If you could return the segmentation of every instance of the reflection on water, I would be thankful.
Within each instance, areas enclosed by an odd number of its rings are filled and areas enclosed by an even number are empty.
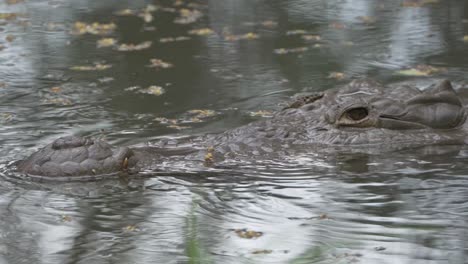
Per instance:
[[[72,134],[104,137],[113,144],[126,145],[154,140],[158,137],[220,131],[247,123],[278,108],[278,104],[296,93],[324,90],[358,77],[373,77],[383,82],[410,81],[423,88],[437,79],[450,78],[463,87],[467,69],[468,43],[462,39],[468,34],[468,5],[462,1],[354,1],[249,1],[245,0],[199,1],[48,1],[8,1],[0,3],[0,139],[2,154],[0,158],[0,263],[463,263],[467,257],[467,149],[460,147],[435,147],[377,155],[341,153],[326,156],[311,155],[287,158],[281,163],[268,162],[244,165],[233,170],[182,175],[165,175],[82,183],[33,183],[9,177],[5,164],[26,156],[55,137]],[[85,23],[115,24],[116,29],[108,35],[70,34],[77,21]],[[415,68],[418,64],[436,67],[432,77],[410,77],[397,74],[399,70]],[[120,44],[136,45],[151,40],[151,46],[141,50],[117,51]],[[152,86],[160,87],[165,91],[162,95],[137,92]],[[98,49],[97,40],[113,37],[116,44]],[[151,58],[171,63],[173,67],[149,67]],[[200,35],[189,34],[189,30],[206,28],[213,31],[204,30]],[[90,71],[72,70],[76,66],[93,67]]]

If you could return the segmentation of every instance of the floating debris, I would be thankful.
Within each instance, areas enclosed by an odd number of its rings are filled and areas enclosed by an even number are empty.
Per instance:
[[[0,13],[0,19],[3,20],[13,20],[17,19],[18,15],[17,13]]]
[[[114,78],[112,77],[102,77],[104,78],[100,78],[97,80],[101,83],[108,83],[114,81]]]
[[[300,29],[296,29],[294,30],[290,30],[286,32],[286,35],[289,36],[299,35],[303,35],[309,33],[305,30]]]
[[[139,86],[133,86],[125,89],[125,91],[136,91],[137,93],[148,94],[158,96],[159,96],[166,92],[165,91],[162,87],[154,85],[152,85],[147,88],[143,89]]]
[[[189,31],[188,33],[192,35],[204,36],[213,34],[215,32],[212,29],[208,28],[203,28],[199,29],[194,29]]]
[[[275,49],[274,52],[275,54],[282,55],[292,53],[301,53],[307,51],[308,51],[308,47],[298,47],[296,48],[283,48]]]
[[[302,35],[301,38],[308,41],[320,41],[322,39],[321,36],[317,35]]]
[[[272,117],[273,115],[273,113],[269,111],[263,110],[258,110],[260,111],[250,112],[249,111],[249,115],[253,117]]]
[[[193,109],[195,110],[190,110],[186,113],[188,113],[195,116],[195,117],[200,119],[212,117],[218,114],[215,111],[206,109]]]
[[[178,130],[181,130],[191,128],[188,126],[172,125],[170,125],[166,127],[174,129]]]
[[[140,90],[139,93],[141,93],[153,95],[159,96],[166,92],[165,91],[162,87],[153,85],[143,90]]]
[[[112,65],[108,64],[95,63],[94,65],[77,66],[73,66],[69,69],[76,71],[99,71],[108,69],[112,67]]]
[[[134,10],[128,9],[122,9],[124,10],[120,10],[114,13],[115,15],[122,16],[131,16],[136,14]]]
[[[114,38],[102,38],[97,41],[97,46],[98,48],[109,47],[115,46],[117,42]]]
[[[72,34],[77,35],[82,35],[87,33],[95,35],[107,35],[113,33],[116,28],[116,24],[113,23],[103,24],[95,22],[91,24],[89,24],[82,22],[75,22],[72,29]]]
[[[395,72],[400,75],[411,76],[429,76],[435,73],[436,73],[447,70],[444,68],[437,68],[432,66],[426,65],[417,65],[416,67],[409,69],[402,70]]]
[[[468,43],[468,35],[466,35],[463,37],[463,41]]]
[[[238,35],[226,34],[224,37],[225,40],[228,41],[246,40],[251,40],[260,38],[259,37],[259,35],[255,33],[250,32],[242,35]]]
[[[63,89],[59,86],[54,86],[56,87],[51,87],[49,90],[54,93],[60,93],[62,90]]]
[[[355,17],[363,23],[368,24],[373,24],[378,20],[374,17],[370,16],[357,16],[359,17]]]
[[[174,23],[179,24],[188,24],[196,22],[196,21],[202,17],[202,13],[200,11],[196,10],[192,10],[183,8],[179,10],[179,17],[177,17],[174,21]]]
[[[346,27],[343,23],[339,22],[334,22],[330,24],[329,23],[329,27],[335,29],[345,29]]]
[[[154,120],[162,124],[178,124],[178,120],[176,119],[170,119],[162,117],[156,117]]]
[[[386,248],[382,246],[381,246],[374,247],[374,250],[377,251],[382,251],[386,250]]]
[[[214,163],[214,157],[213,152],[214,154],[214,149],[213,147],[209,147],[207,150],[207,152],[204,158],[204,165],[208,167],[213,165]]]
[[[12,42],[17,38],[15,36],[11,35],[7,35],[5,38],[6,41],[8,42]]]
[[[137,51],[150,48],[152,46],[152,42],[150,41],[145,41],[139,44],[120,44],[117,48],[118,51]]]
[[[2,123],[6,123],[11,121],[14,120],[15,115],[12,113],[0,113],[0,122]]]
[[[141,230],[135,225],[129,225],[123,228],[124,233],[125,232],[136,232]]]
[[[72,218],[70,216],[66,215],[61,215],[61,221],[64,222],[71,222],[72,220]]]
[[[48,98],[43,100],[42,103],[47,105],[51,105],[67,106],[72,105],[72,101],[67,98],[61,97],[57,97],[59,98]]]
[[[170,37],[162,38],[158,41],[161,43],[168,43],[173,42],[186,41],[191,39],[190,37],[184,36],[180,36],[178,37]]]
[[[333,79],[340,80],[344,79],[346,77],[344,73],[338,72],[331,72],[328,76],[327,78]]]
[[[263,234],[263,232],[261,232],[250,230],[244,228],[242,229],[235,229],[234,231],[240,238],[251,239],[261,237]]]
[[[6,2],[8,5],[12,5],[24,2],[24,0],[6,0]]]
[[[173,67],[173,64],[164,61],[160,59],[151,59],[150,61],[150,65],[148,67],[158,68],[162,68],[165,69]]]
[[[149,12],[145,11],[138,14],[138,17],[142,18],[145,23],[149,23],[153,21],[153,15]]]

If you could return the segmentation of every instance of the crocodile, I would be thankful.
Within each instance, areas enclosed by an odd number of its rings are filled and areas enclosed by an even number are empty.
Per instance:
[[[253,160],[281,159],[299,153],[330,151],[341,149],[357,150],[368,149],[379,151],[383,149],[425,146],[437,144],[465,144],[468,130],[466,104],[447,79],[422,90],[412,85],[385,86],[375,81],[365,79],[352,81],[344,86],[309,95],[299,97],[269,118],[256,121],[240,127],[217,134],[210,134],[174,139],[163,139],[146,146],[121,147],[115,148],[102,140],[71,136],[59,138],[18,163],[16,167],[19,172],[28,175],[51,177],[81,177],[97,175],[113,175],[117,173],[139,173],[146,170],[168,172],[184,168],[191,170],[211,168],[227,163],[240,163]]]

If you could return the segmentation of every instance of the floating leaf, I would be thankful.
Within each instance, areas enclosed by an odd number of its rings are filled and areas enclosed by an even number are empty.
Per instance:
[[[112,65],[108,64],[94,63],[96,64],[89,66],[91,65],[79,66],[74,66],[70,68],[71,70],[80,71],[93,71],[104,70],[108,69],[112,67]]]
[[[292,53],[300,53],[304,52],[308,50],[308,47],[298,47],[296,48],[283,48],[275,49],[274,52],[275,54],[282,55]]]
[[[120,10],[114,13],[117,15],[120,16],[128,16],[135,15],[135,11],[134,11],[130,9],[122,9],[124,10]]]
[[[166,126],[169,128],[175,129],[177,130],[181,130],[186,129],[191,127],[187,126],[173,125],[172,125]]]
[[[97,47],[100,48],[107,47],[111,47],[115,45],[116,45],[117,41],[113,38],[102,38],[97,41]]]
[[[260,111],[250,112],[249,111],[249,115],[253,117],[271,117],[273,116],[272,112],[264,110],[258,110]]]
[[[446,70],[442,68],[437,68],[432,66],[426,65],[418,65],[414,68],[397,71],[397,74],[408,76],[428,76],[441,71],[442,71]]]
[[[331,72],[328,77],[329,78],[335,79],[337,80],[341,80],[345,78],[345,74],[340,72]]]
[[[72,101],[67,98],[61,97],[57,97],[59,98],[48,98],[43,100],[43,104],[52,104],[64,106],[72,105]]]
[[[72,218],[70,216],[66,215],[62,215],[61,217],[61,221],[64,222],[71,222],[72,220]]]
[[[60,86],[57,86],[50,88],[50,91],[54,93],[58,93],[62,91],[62,88]]]
[[[250,230],[243,228],[245,229],[235,229],[234,232],[241,238],[250,239],[257,238],[263,235],[263,233],[261,232]]]
[[[87,33],[97,35],[107,35],[111,33],[116,29],[116,25],[113,23],[103,24],[95,22],[91,24],[83,23],[85,22],[79,22],[79,21],[74,23],[72,30],[72,34],[78,35],[82,35]]]
[[[329,27],[335,29],[345,29],[346,27],[343,23],[339,22],[334,22],[330,24]]]
[[[243,39],[248,40],[257,39],[259,38],[258,34],[250,32],[242,35],[234,35],[228,34],[224,36],[226,41],[230,41],[245,40]]]
[[[184,36],[181,36],[177,37],[170,37],[162,38],[159,40],[161,44],[162,43],[177,42],[182,41],[186,41],[192,39],[189,37]]]
[[[153,21],[153,15],[149,12],[143,12],[138,15],[138,16],[143,19],[145,23],[149,23]]]
[[[368,16],[358,16],[357,19],[358,19],[362,22],[366,24],[372,24],[376,22],[378,20],[374,17]]]
[[[189,31],[188,33],[194,35],[204,36],[213,34],[215,32],[212,29],[208,28],[203,28],[199,29],[194,29]]]
[[[6,0],[6,3],[9,5],[17,4],[25,1],[23,0]]]
[[[16,13],[0,13],[0,19],[5,20],[15,20],[18,16],[18,14]]]
[[[150,65],[147,67],[161,68],[165,69],[173,67],[173,64],[169,63],[159,59],[151,59],[150,61]]]
[[[145,41],[139,44],[122,44],[117,47],[117,50],[120,51],[137,51],[150,48],[152,44],[152,42],[150,41]]]
[[[14,114],[12,113],[0,113],[0,119],[1,123],[4,123],[9,122],[13,120],[14,120]]]
[[[468,42],[468,35],[465,35],[463,38],[464,43],[465,42]]]
[[[304,35],[300,37],[303,39],[309,41],[319,41],[321,40],[321,36],[317,35]]]
[[[7,42],[11,42],[15,40],[17,38],[15,36],[11,35],[7,35],[5,38],[5,39]]]
[[[170,119],[162,117],[158,117],[154,119],[156,121],[162,124],[178,124],[178,120],[174,119]]]
[[[260,24],[263,26],[273,28],[271,27],[275,27],[279,24],[277,22],[270,20],[265,20],[267,21],[262,21]]]
[[[299,35],[303,35],[309,33],[305,30],[300,29],[296,29],[294,30],[290,30],[286,32],[286,35],[289,36]]]
[[[136,225],[129,225],[123,228],[124,233],[125,232],[133,232],[140,231],[139,227],[138,229]]]
[[[216,112],[212,110],[202,109],[195,109],[193,110],[189,110],[188,113],[194,115],[198,118],[205,118],[212,117],[216,115]]]
[[[185,9],[179,9],[179,17],[177,17],[174,21],[174,23],[179,24],[188,24],[196,22],[198,19],[202,17],[202,13],[201,12],[197,10],[192,10],[183,8]]]
[[[154,95],[158,96],[162,95],[165,91],[162,87],[154,85],[152,85],[147,88],[143,89],[140,88],[142,87],[136,86],[131,87],[124,89],[127,91],[137,91],[138,93]]]

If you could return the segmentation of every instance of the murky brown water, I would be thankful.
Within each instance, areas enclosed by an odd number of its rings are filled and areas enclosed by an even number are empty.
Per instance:
[[[50,141],[65,134],[103,137],[115,145],[128,145],[156,140],[160,137],[220,131],[247,123],[278,108],[278,104],[296,93],[324,90],[358,77],[371,77],[385,83],[409,81],[422,88],[438,79],[449,78],[464,86],[468,65],[468,2],[451,0],[419,5],[417,1],[371,1],[359,0],[329,1],[277,0],[155,1],[46,1],[37,0],[0,5],[0,168],[0,263],[466,263],[468,256],[468,168],[468,150],[464,147],[434,147],[381,155],[337,154],[333,157],[308,156],[295,157],[280,164],[238,168],[229,172],[163,176],[84,183],[31,183],[11,178],[5,167],[11,161],[23,158]],[[408,72],[428,76],[404,76]]]

